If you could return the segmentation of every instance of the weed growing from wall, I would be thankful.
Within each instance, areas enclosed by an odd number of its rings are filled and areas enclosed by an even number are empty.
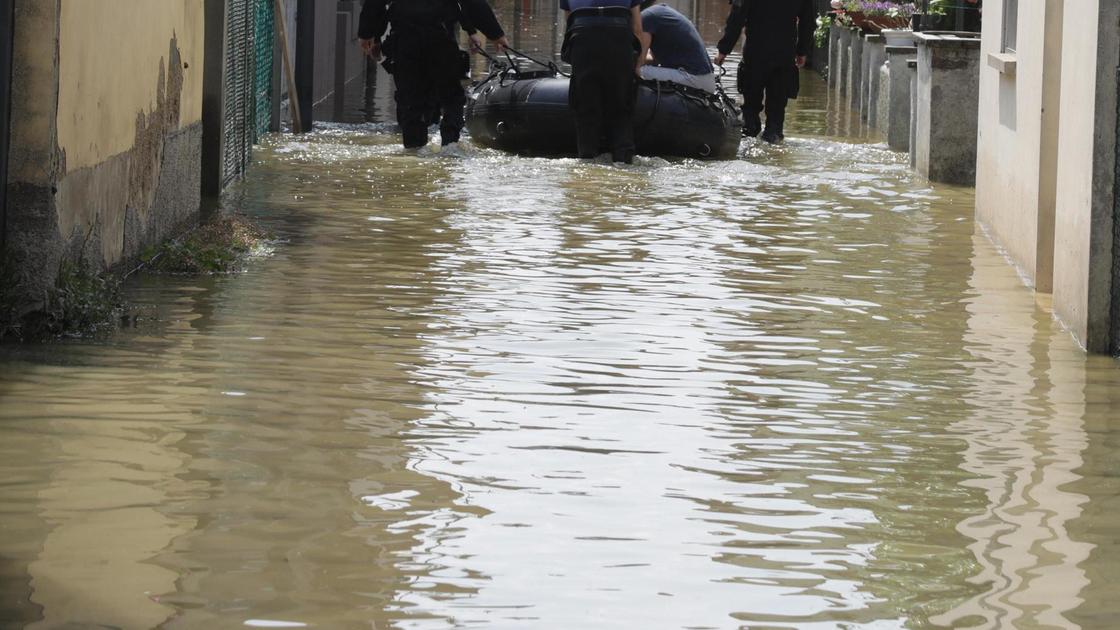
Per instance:
[[[74,261],[64,260],[60,265],[54,285],[39,294],[28,288],[32,285],[19,271],[24,268],[14,256],[8,254],[0,266],[0,339],[42,340],[51,338],[91,336],[114,328],[122,306],[119,280],[84,260]]]
[[[231,273],[239,270],[247,258],[268,253],[271,235],[244,216],[234,215],[216,219],[177,239],[168,241],[143,253],[141,259],[148,271],[176,274],[198,274]]]

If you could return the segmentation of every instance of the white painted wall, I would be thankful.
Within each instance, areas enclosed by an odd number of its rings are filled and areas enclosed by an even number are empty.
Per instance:
[[[1054,313],[1089,351],[1109,351],[1110,306],[1112,254],[1112,218],[1115,188],[1117,63],[1120,58],[1120,36],[1117,26],[1120,15],[1120,3],[1110,0],[1073,0],[1065,2],[1063,58],[1055,229]]]
[[[978,129],[976,200],[976,217],[992,240],[1007,253],[1029,283],[1049,292],[1052,260],[1039,258],[1039,242],[1054,238],[1047,225],[1040,231],[1040,212],[1052,212],[1053,190],[1049,191],[1050,200],[1042,199],[1042,163],[1048,163],[1053,168],[1053,160],[1043,160],[1043,107],[1047,69],[1044,61],[1047,48],[1048,6],[1059,4],[1060,0],[1019,3],[1016,67],[1014,74],[1001,72],[988,63],[989,56],[1002,53],[1003,16],[1001,3],[995,3],[985,11],[982,37]],[[1051,26],[1051,42],[1060,34]]]

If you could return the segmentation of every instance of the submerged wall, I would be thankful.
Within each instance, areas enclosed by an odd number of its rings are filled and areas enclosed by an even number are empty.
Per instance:
[[[1116,195],[1117,103],[1117,67],[1120,62],[1120,4],[1113,1],[1086,0],[1065,3],[1062,60],[1060,135],[1058,142],[1054,261],[1054,312],[1088,350],[1098,352],[1110,351],[1114,208]]]
[[[1120,261],[1114,238],[1117,208],[1117,101],[1120,55],[1120,3],[1097,0],[1048,0],[1037,3],[1020,3],[1016,52],[1002,52],[1003,17],[999,5],[985,14],[983,43],[984,65],[981,72],[980,135],[978,144],[977,219],[992,239],[1007,253],[1024,277],[1040,291],[1053,293],[1053,313],[1085,348],[1093,352],[1117,351],[1120,333],[1120,304],[1114,306],[1114,265]]]
[[[48,278],[64,256],[83,256],[109,267],[137,256],[142,249],[196,219],[199,209],[203,47],[203,0],[97,0],[18,0],[16,6],[16,66],[14,70],[12,166],[9,178],[10,243],[27,267]]]
[[[989,235],[1010,257],[1028,281],[1041,291],[1048,292],[1052,289],[1052,261],[1055,161],[1058,102],[1061,73],[1061,0],[1047,0],[1019,5],[1017,51],[1005,53],[1002,46],[1003,18],[1001,7],[994,7],[985,14],[981,52],[978,140],[977,146],[976,217]]]

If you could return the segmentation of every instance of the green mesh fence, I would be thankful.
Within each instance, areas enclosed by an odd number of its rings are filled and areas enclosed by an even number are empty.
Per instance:
[[[272,77],[275,30],[274,0],[255,0],[255,78],[254,82],[255,108],[254,141],[269,131],[271,124]]]
[[[223,139],[223,184],[228,185],[241,176],[250,160],[253,137],[253,82],[255,62],[253,45],[254,27],[253,0],[229,0],[227,7],[227,25],[226,42]]]
[[[252,147],[270,128],[274,39],[274,0],[227,0],[226,64],[223,134],[223,184],[229,185],[243,174],[251,159]]]

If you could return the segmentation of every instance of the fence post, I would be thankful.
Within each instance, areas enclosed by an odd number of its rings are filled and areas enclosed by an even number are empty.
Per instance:
[[[299,133],[310,132],[313,126],[315,51],[315,0],[298,0],[297,8],[296,27],[297,35],[295,69],[295,78],[297,98],[302,121],[301,128],[292,130]]]
[[[347,56],[349,44],[349,26],[350,14],[340,11],[336,13],[335,54],[333,107],[334,121],[343,121],[345,113],[345,98],[347,78]]]
[[[281,23],[283,12],[275,12],[274,26],[276,34],[273,47],[272,86],[270,107],[271,113],[270,132],[280,132],[282,128],[281,107],[284,86],[283,81],[284,64],[288,62],[284,58],[285,54],[280,35],[281,31],[284,27]]]
[[[227,8],[225,0],[205,0],[204,11],[203,110],[202,115],[203,131],[201,157],[202,206],[199,211],[203,222],[213,217],[217,210],[217,201],[222,191],[223,171],[223,129],[225,101],[224,97],[227,17]]]

